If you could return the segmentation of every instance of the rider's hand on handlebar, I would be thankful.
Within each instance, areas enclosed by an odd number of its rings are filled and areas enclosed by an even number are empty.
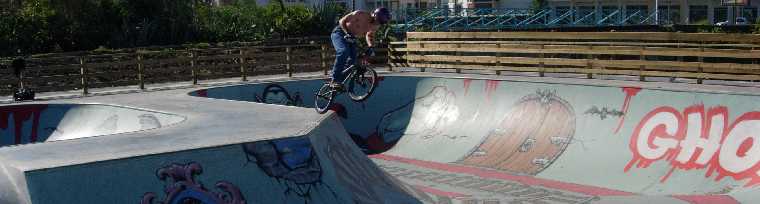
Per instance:
[[[375,56],[375,54],[374,47],[368,47],[366,51],[365,50],[365,55],[368,56]]]

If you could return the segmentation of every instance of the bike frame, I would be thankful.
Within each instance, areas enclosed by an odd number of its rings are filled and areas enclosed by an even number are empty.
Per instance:
[[[344,79],[340,82],[342,85],[346,85],[349,79],[350,81],[352,77],[356,77],[352,75],[350,76],[346,75],[349,74],[354,70],[360,71],[361,70],[366,69],[366,67],[360,63],[364,63],[361,60],[367,56],[364,53],[364,51],[361,52],[363,53],[356,57],[359,59],[356,63],[348,67],[342,71],[342,74],[344,74]],[[333,81],[331,80],[331,82],[335,82]]]

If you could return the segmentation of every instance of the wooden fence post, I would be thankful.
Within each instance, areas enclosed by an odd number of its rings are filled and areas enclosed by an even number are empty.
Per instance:
[[[701,42],[700,45],[700,56],[698,56],[699,65],[698,67],[698,71],[697,84],[702,84],[703,82],[703,69],[702,64],[704,61],[702,56],[701,56],[704,51],[704,42]]]
[[[288,73],[288,77],[292,77],[293,76],[293,72],[291,68],[291,48],[288,46],[285,51],[286,53],[286,69]]]
[[[644,50],[647,48],[644,46],[641,47],[640,58],[640,63],[641,63],[639,67],[639,80],[641,81],[645,81],[645,77],[644,72],[646,70],[646,66],[644,64],[646,61],[646,57],[644,54]]]
[[[420,72],[425,72],[427,67],[426,68],[427,64],[425,62],[425,57],[424,52],[418,52],[418,55],[421,56],[417,59],[419,60],[418,64],[420,64]],[[418,44],[420,49],[424,49],[425,47],[425,43],[423,42],[421,42]]]
[[[589,71],[589,73],[587,73],[587,77],[588,79],[592,79],[593,77],[593,61],[594,59],[593,54],[587,54],[587,68]]]
[[[461,58],[461,52],[459,51],[461,47],[461,44],[456,44],[457,51],[455,53],[456,57],[457,57],[455,65],[460,68],[456,68],[456,73],[461,73],[462,71],[461,67],[460,69],[462,63]]]
[[[196,62],[197,54],[195,50],[193,49],[189,49],[190,59],[190,63],[192,78],[193,85],[197,85],[198,83],[198,71],[196,68]]]
[[[496,61],[496,65],[497,69],[500,69],[502,65],[501,64],[501,58],[503,55],[502,51],[501,53],[502,44],[498,43],[497,46],[498,53],[497,51],[496,55],[497,59]],[[501,70],[495,70],[495,75],[501,75]]]
[[[82,95],[87,95],[89,94],[88,89],[88,72],[86,64],[86,56],[80,56],[79,60],[80,62],[80,71],[82,90]]]
[[[136,51],[137,55],[137,61],[138,75],[138,79],[139,87],[142,91],[143,90],[145,89],[144,82],[144,70],[143,55],[140,51],[139,49]]]
[[[392,49],[392,45],[389,41],[387,44],[387,55],[388,71],[391,72],[393,71],[393,62],[392,58],[393,56]]]
[[[406,44],[405,45],[407,46],[405,46],[407,50],[403,56],[405,56],[401,59],[404,61],[404,66],[409,67],[410,67],[410,62],[409,58],[410,54],[409,47],[410,49],[409,39],[405,39]],[[425,72],[423,71],[425,70],[421,69],[422,72]]]
[[[246,54],[245,50],[244,48],[240,48],[239,53],[240,55],[239,60],[241,76],[241,81],[247,81],[247,77],[246,62],[247,59],[245,54]]]
[[[320,65],[319,65],[324,73],[325,77],[327,74],[327,45],[323,44],[320,46],[319,55],[319,61]]]
[[[545,75],[545,64],[544,55],[545,57],[544,50],[544,44],[541,44],[539,50],[540,50],[539,57],[539,75],[540,77],[544,77]]]
[[[321,47],[320,56],[321,68],[323,69],[324,75],[328,75],[328,71],[326,58],[327,46],[326,44],[322,44]]]
[[[675,82],[676,78],[677,78],[675,74],[674,75],[670,77],[669,82]],[[676,61],[681,62],[683,62],[683,56],[677,56],[676,59]],[[681,48],[681,41],[679,40],[680,41],[676,41],[676,48]]]
[[[257,63],[257,60],[255,54],[255,49],[253,49],[254,51],[248,51],[247,54],[250,58],[252,62],[251,64],[250,62],[251,70],[252,70],[251,75],[255,75]]]

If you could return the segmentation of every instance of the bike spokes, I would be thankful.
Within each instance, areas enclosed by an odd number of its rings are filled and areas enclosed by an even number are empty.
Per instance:
[[[357,101],[361,101],[366,99],[374,90],[375,86],[377,82],[377,73],[373,69],[369,69],[359,71],[358,70],[352,74],[347,86],[348,93],[352,100]]]

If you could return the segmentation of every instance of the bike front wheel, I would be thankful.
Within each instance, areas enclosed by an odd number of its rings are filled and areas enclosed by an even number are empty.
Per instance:
[[[328,111],[335,96],[335,91],[331,88],[329,84],[325,83],[315,94],[315,108],[318,113],[322,114],[326,112]]]
[[[361,71],[355,70],[351,75],[347,85],[347,90],[348,94],[352,100],[357,101],[362,101],[366,99],[371,95],[374,90],[377,83],[377,75],[376,71],[370,68],[365,68],[367,69]]]

